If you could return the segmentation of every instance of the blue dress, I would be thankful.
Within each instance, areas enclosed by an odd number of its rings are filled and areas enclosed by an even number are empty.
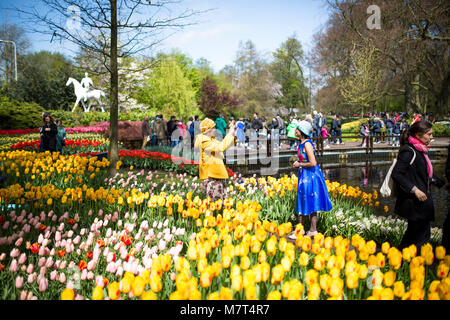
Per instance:
[[[309,215],[316,212],[323,211],[330,211],[332,207],[324,177],[318,164],[313,167],[299,167],[298,178],[298,186],[296,210],[297,213],[303,215]],[[298,150],[299,161],[304,163],[309,162],[308,159],[305,148],[305,143],[311,143],[315,152],[314,146],[311,140],[306,140],[305,142],[299,145]]]
[[[239,121],[238,120],[236,127],[237,125],[237,140],[241,142],[245,141],[245,135],[244,131],[245,125],[243,122]]]

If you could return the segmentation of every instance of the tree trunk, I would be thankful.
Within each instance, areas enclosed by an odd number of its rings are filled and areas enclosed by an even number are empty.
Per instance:
[[[450,76],[450,72],[447,72],[446,78],[445,79],[442,84],[441,90],[440,91],[436,97],[436,110],[438,114],[442,115],[447,116],[449,112],[449,98]]]
[[[119,159],[118,154],[118,84],[118,69],[117,44],[118,40],[117,19],[117,0],[110,0],[111,8],[111,34],[110,73],[111,77],[110,82],[110,115],[109,160],[110,161],[109,172],[110,176],[115,175],[116,171],[116,165]]]
[[[409,81],[410,80],[405,80],[404,85],[405,85],[404,102],[404,112],[408,114],[411,109],[411,85]]]

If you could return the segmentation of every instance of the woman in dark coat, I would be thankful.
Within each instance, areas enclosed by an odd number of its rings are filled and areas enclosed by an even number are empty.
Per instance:
[[[398,248],[402,249],[412,244],[416,245],[419,250],[422,246],[430,241],[431,233],[431,223],[435,218],[433,202],[430,189],[430,184],[433,183],[439,187],[443,187],[443,181],[438,178],[433,174],[433,170],[431,162],[428,157],[428,150],[430,142],[433,138],[431,124],[425,121],[421,121],[413,124],[409,129],[404,131],[401,137],[400,144],[401,145],[396,164],[392,172],[392,176],[397,188],[397,198],[395,206],[395,213],[407,219],[408,223],[407,229]]]
[[[49,113],[47,113],[47,112],[43,114],[43,124],[41,128],[40,127],[41,141],[40,151],[44,152],[48,150],[48,151],[52,152],[56,151],[56,138],[58,131],[57,127]]]

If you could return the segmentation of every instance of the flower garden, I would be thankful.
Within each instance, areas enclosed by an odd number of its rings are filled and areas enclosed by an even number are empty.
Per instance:
[[[0,135],[0,173],[7,178],[0,187],[0,295],[4,300],[105,299],[196,300],[265,299],[338,299],[437,300],[450,298],[450,256],[440,244],[442,233],[437,227],[432,230],[432,242],[418,249],[414,246],[401,250],[397,249],[406,226],[404,221],[388,215],[390,208],[384,207],[385,216],[375,216],[372,210],[378,206],[378,192],[364,193],[359,188],[326,181],[333,204],[333,211],[319,215],[318,228],[320,232],[313,238],[302,236],[301,231],[308,228],[297,223],[294,215],[297,183],[296,175],[279,177],[244,177],[230,171],[228,183],[228,198],[224,201],[211,202],[205,195],[204,185],[196,176],[197,166],[196,162],[161,153],[141,150],[119,150],[118,174],[110,178],[107,172],[108,160],[96,156],[108,149],[108,143],[97,132],[79,128],[69,133],[63,154],[37,153],[39,135],[34,131],[4,132]],[[288,240],[286,236],[294,231],[298,236],[295,241]]]

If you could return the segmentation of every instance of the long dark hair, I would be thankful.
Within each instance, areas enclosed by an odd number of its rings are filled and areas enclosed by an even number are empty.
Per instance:
[[[408,143],[408,140],[410,136],[411,136],[415,137],[418,133],[418,135],[422,135],[429,131],[432,127],[432,124],[427,121],[424,120],[416,122],[407,130],[404,130],[401,136],[400,141],[400,146],[403,146]]]
[[[44,112],[42,115],[42,120],[43,126],[47,125],[46,120],[45,122],[46,117],[50,117],[50,123],[49,123],[50,125],[54,123],[54,119],[52,117],[48,112]]]

